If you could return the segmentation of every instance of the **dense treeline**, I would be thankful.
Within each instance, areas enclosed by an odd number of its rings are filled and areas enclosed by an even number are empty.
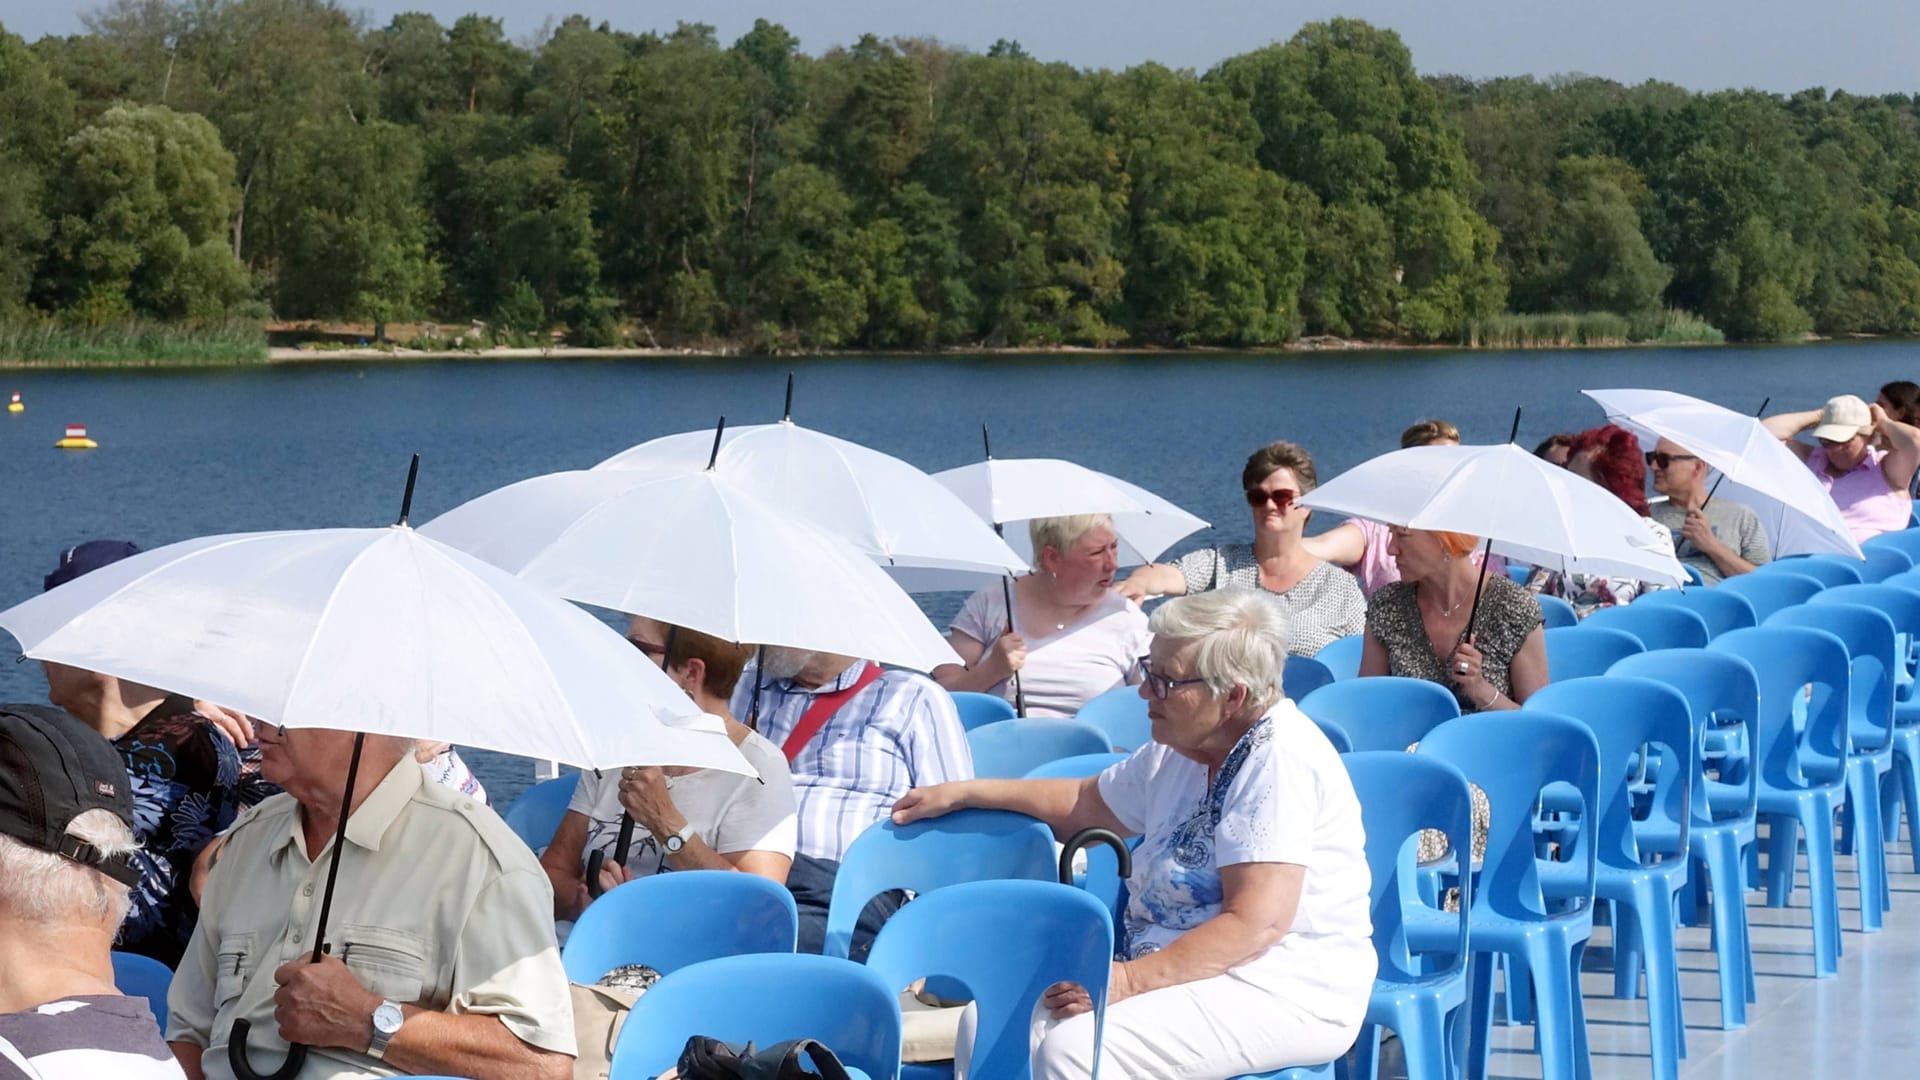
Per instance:
[[[1692,311],[1741,339],[1783,339],[1809,332],[1920,332],[1920,135],[1911,98],[1690,92],[1665,84],[1421,78],[1396,34],[1338,19],[1197,74],[1146,64],[1118,73],[1044,63],[1006,41],[979,55],[923,40],[862,40],[812,58],[785,29],[765,21],[728,46],[703,25],[635,35],[567,18],[530,49],[507,40],[498,19],[404,14],[374,29],[327,0],[119,0],[88,18],[89,34],[26,43],[0,31],[0,316],[100,325],[130,318],[215,321],[240,313],[374,322],[483,319],[506,335],[561,327],[578,343],[733,341],[754,348],[1073,344],[1273,344],[1304,334],[1466,341],[1560,320],[1501,319],[1508,313],[1595,312],[1630,337],[1686,333]]]

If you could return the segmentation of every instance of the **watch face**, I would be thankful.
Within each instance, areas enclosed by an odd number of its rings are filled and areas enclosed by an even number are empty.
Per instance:
[[[664,849],[670,854],[677,854],[684,848],[685,842],[681,835],[675,835],[667,836],[663,842]]]
[[[383,1002],[373,1013],[373,1024],[377,1030],[390,1036],[399,1030],[404,1018],[403,1009],[391,1002]]]

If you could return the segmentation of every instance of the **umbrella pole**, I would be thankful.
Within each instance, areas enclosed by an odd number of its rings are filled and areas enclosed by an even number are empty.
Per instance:
[[[1703,511],[1714,496],[1721,482],[1727,477],[1723,471],[1720,476],[1715,480],[1714,484],[1703,501],[1699,509]],[[1770,396],[1763,400],[1762,404],[1756,412],[1755,416],[1758,420],[1763,413],[1771,400]]]
[[[1471,642],[1473,638],[1473,630],[1488,574],[1488,565],[1494,540],[1490,536],[1484,545],[1478,578],[1466,628],[1466,641]],[[1522,412],[1521,408],[1516,407],[1508,441],[1512,444],[1517,438]]]
[[[790,371],[787,376],[782,422],[791,422],[791,416],[794,387],[794,373]]]
[[[1011,681],[1014,692],[1014,704],[1017,717],[1026,717],[1026,712],[1020,674],[1017,670],[1011,673]],[[1014,608],[1011,592],[1011,576],[1003,575],[1003,597],[1007,611],[1007,635],[1014,632],[1013,620]],[[992,458],[989,431],[987,425],[983,423],[981,429],[984,459],[990,462]],[[997,536],[1004,536],[1002,523],[995,521],[993,527]]]
[[[329,868],[317,925],[314,931],[314,946],[310,962],[317,964],[329,948],[324,941],[343,851],[356,781],[366,735],[356,732],[335,833]],[[250,1028],[249,1020],[237,1019],[233,1023],[228,1046],[229,1065],[239,1080],[290,1080],[303,1069],[308,1050],[303,1044],[290,1044],[287,1058],[275,1072],[263,1074],[253,1069],[247,1059],[247,1038]]]

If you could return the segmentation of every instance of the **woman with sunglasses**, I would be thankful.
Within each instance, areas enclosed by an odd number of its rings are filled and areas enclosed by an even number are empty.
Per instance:
[[[1133,855],[1129,894],[1109,984],[1101,1056],[1104,1076],[1216,1080],[1333,1060],[1352,1046],[1375,975],[1360,808],[1350,780],[1332,744],[1281,690],[1289,635],[1281,605],[1254,589],[1232,589],[1172,600],[1152,614],[1152,643],[1142,664],[1153,742],[1124,761],[1086,779],[971,780],[913,789],[895,805],[893,818],[901,824],[971,808],[1012,810],[1046,821],[1061,839],[1092,826],[1142,838]],[[1047,990],[1034,1014],[1032,1073],[1036,1080],[1080,1080],[1093,1074],[1094,1028],[1089,997],[1081,987],[1058,983]]]
[[[1296,502],[1318,484],[1312,456],[1295,444],[1282,441],[1267,445],[1250,456],[1242,472],[1242,486],[1252,515],[1254,542],[1199,549],[1170,564],[1150,564],[1137,570],[1115,588],[1138,604],[1150,595],[1190,595],[1221,588],[1256,589],[1275,595],[1287,617],[1289,653],[1311,657],[1332,640],[1362,632],[1365,620],[1366,602],[1354,577],[1317,556],[1304,541],[1304,529],[1312,512]]]

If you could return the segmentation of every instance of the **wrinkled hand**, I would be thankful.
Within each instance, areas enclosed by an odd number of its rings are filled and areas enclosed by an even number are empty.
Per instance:
[[[1089,992],[1077,984],[1066,982],[1052,984],[1045,992],[1042,1001],[1054,1020],[1063,1020],[1092,1010],[1092,1004]]]
[[[1144,604],[1150,595],[1144,583],[1140,580],[1141,575],[1137,572],[1127,578],[1116,583],[1112,586],[1113,590],[1137,605]]]
[[[599,872],[598,881],[601,892],[604,893],[631,879],[631,875],[622,864],[615,863],[610,857],[604,860]],[[582,889],[586,888],[583,883]]]
[[[429,764],[441,755],[452,749],[452,744],[444,742],[435,742],[427,740],[416,740],[414,751],[414,758],[418,764]]]
[[[953,782],[913,788],[898,800],[893,808],[892,819],[896,825],[904,825],[919,820],[943,816],[963,807],[962,796],[962,782]]]
[[[207,724],[223,734],[238,748],[245,748],[253,745],[256,738],[254,721],[242,713],[197,698],[193,702],[194,711],[204,719]]]
[[[1703,552],[1715,547],[1719,541],[1708,520],[1700,509],[1688,509],[1681,531],[1682,537]]]
[[[673,805],[673,794],[667,790],[667,775],[654,765],[641,765],[620,769],[620,805],[642,826],[656,837],[671,836],[687,826],[687,819],[681,816],[679,808]]]
[[[1484,657],[1469,638],[1456,647],[1448,661],[1448,677],[1453,683],[1475,701],[1485,698],[1485,690],[1489,685],[1484,678]]]
[[[1010,675],[1021,670],[1024,666],[1027,656],[1027,647],[1023,637],[1016,633],[1009,632],[996,641],[989,655],[991,662],[1000,665]]]
[[[381,1004],[381,998],[360,985],[342,960],[325,954],[317,965],[304,955],[275,969],[274,1018],[282,1038],[289,1043],[342,1048],[363,1053],[371,1044],[373,1011]]]

